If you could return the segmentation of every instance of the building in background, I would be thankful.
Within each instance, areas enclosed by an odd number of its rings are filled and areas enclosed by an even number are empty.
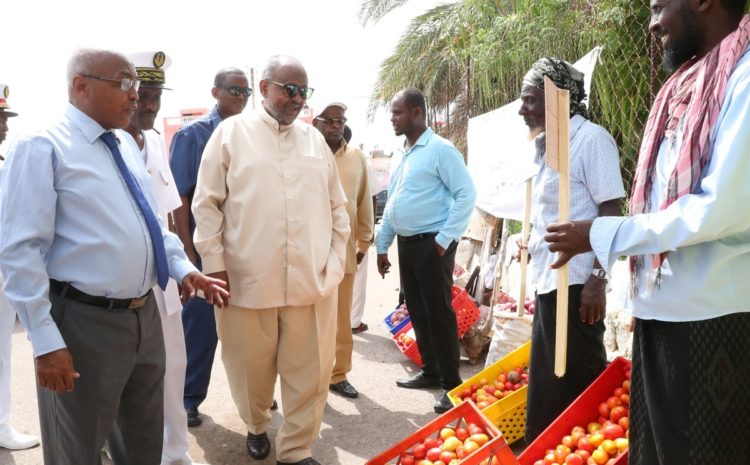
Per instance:
[[[209,112],[208,108],[196,108],[192,109],[180,110],[180,116],[172,117],[164,117],[163,119],[164,137],[167,150],[169,150],[171,143],[171,141],[175,133],[185,125],[192,121],[197,119]]]

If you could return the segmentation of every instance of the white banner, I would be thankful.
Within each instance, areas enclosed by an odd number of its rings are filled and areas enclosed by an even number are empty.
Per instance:
[[[518,111],[521,105],[520,98],[498,109],[470,119],[467,132],[468,150],[468,168],[478,191],[476,206],[496,217],[522,221],[525,193],[523,182],[536,174],[539,168],[533,163],[534,153],[534,144],[529,139],[529,131]],[[573,65],[585,75],[585,86],[587,97],[590,93],[591,80],[601,48],[596,47]]]

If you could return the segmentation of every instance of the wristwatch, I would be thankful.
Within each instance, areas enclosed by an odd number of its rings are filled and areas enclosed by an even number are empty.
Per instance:
[[[600,268],[594,268],[591,274],[597,278],[604,280],[608,279],[607,278],[607,274],[605,270]]]

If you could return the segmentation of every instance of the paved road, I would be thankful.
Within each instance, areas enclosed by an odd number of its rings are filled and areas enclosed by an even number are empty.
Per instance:
[[[333,394],[329,396],[319,439],[313,447],[313,455],[324,465],[360,465],[434,418],[432,406],[439,392],[406,390],[395,387],[395,379],[411,376],[417,368],[396,349],[382,320],[384,316],[394,308],[398,297],[398,267],[394,266],[383,281],[377,273],[374,247],[370,251],[367,301],[364,321],[370,325],[369,331],[355,335],[353,369],[348,379],[361,393],[359,398],[352,401]],[[205,422],[199,427],[190,429],[191,437],[190,453],[196,461],[205,462],[215,465],[238,465],[242,464],[267,465],[275,464],[274,450],[266,460],[259,462],[250,459],[245,448],[246,430],[237,413],[229,392],[226,376],[217,351],[212,380],[207,399],[200,409],[205,415]],[[19,327],[13,336],[13,351],[12,381],[13,403],[12,424],[21,431],[38,434],[39,430],[31,349],[25,334]],[[41,449],[13,452],[0,449],[0,465],[38,465],[42,464]],[[281,410],[274,412],[269,431],[272,443],[282,418]],[[462,362],[461,372],[465,380],[480,369]],[[391,250],[391,262],[396,263],[395,250]],[[277,399],[281,400],[277,390]]]

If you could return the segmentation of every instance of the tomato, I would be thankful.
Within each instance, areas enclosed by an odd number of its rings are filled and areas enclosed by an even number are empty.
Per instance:
[[[584,465],[584,461],[582,457],[580,455],[574,454],[570,454],[566,457],[565,461],[565,465]]]
[[[401,458],[400,462],[400,465],[414,465],[415,461],[414,457],[410,455],[406,455]]]
[[[437,447],[429,449],[426,453],[426,458],[432,462],[436,461],[440,459],[440,456],[443,451],[443,450]]]
[[[597,465],[603,465],[609,460],[609,456],[602,450],[598,449],[593,452],[591,457]]]
[[[628,411],[625,407],[621,406],[619,406],[612,408],[610,414],[610,418],[613,423],[618,423],[621,418],[629,416],[628,415]]]
[[[485,434],[484,433],[480,433],[478,434],[472,434],[469,439],[469,440],[474,442],[477,443],[480,447],[489,441],[489,437]]]
[[[617,406],[621,405],[621,401],[619,397],[612,396],[608,398],[606,402],[607,406],[611,409]],[[607,415],[602,415],[605,416]]]
[[[591,453],[595,448],[591,443],[590,439],[588,436],[584,436],[578,441],[577,446],[579,450],[582,450]]]
[[[416,459],[420,459],[424,458],[426,454],[426,450],[427,450],[424,444],[419,444],[415,446],[414,447],[412,453]]]
[[[606,402],[603,402],[599,404],[598,408],[598,412],[601,417],[609,418],[610,414],[610,408],[607,404]]]
[[[447,464],[451,462],[453,460],[457,458],[456,454],[454,452],[444,451],[439,455],[439,460]]]
[[[606,452],[608,456],[612,457],[618,454],[618,449],[616,444],[613,440],[609,439],[605,439],[602,443],[601,445],[601,449],[605,452]]]
[[[626,416],[621,418],[620,419],[618,422],[619,426],[620,426],[626,431],[630,430],[629,429],[629,417]]]
[[[455,430],[455,435],[459,440],[464,441],[469,437],[469,433],[466,428],[460,427]]]
[[[612,440],[626,436],[625,435],[625,431],[622,427],[617,424],[610,424],[602,429],[602,433],[605,439]]]
[[[432,449],[438,447],[438,440],[435,438],[430,437],[430,438],[425,439],[423,442],[424,445],[427,450]]]

